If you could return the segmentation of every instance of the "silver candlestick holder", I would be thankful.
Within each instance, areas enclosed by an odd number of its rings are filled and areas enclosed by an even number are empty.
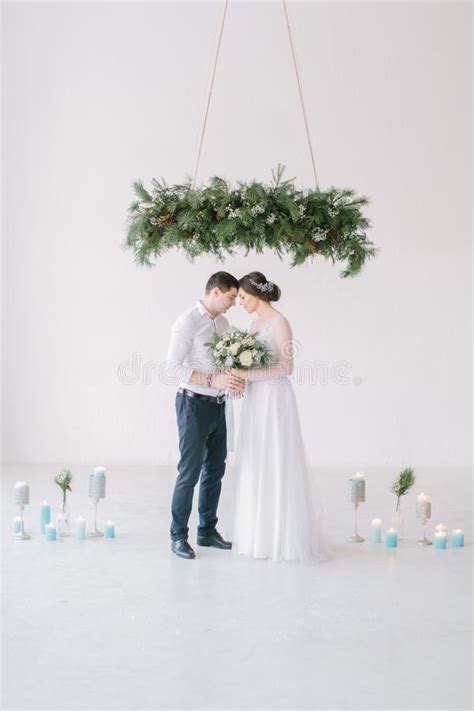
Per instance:
[[[93,474],[90,474],[89,479],[89,497],[93,499],[95,508],[94,521],[94,526],[92,530],[88,532],[88,537],[93,538],[103,537],[105,535],[97,528],[97,509],[100,499],[105,498],[106,482],[105,471],[103,467],[96,467]]]
[[[365,539],[357,533],[357,510],[360,503],[365,502],[365,479],[362,474],[358,473],[349,479],[349,500],[354,506],[354,534],[348,538],[348,541],[353,542],[363,542]]]
[[[423,528],[423,537],[417,540],[417,544],[426,546],[428,545],[432,545],[432,541],[426,537],[426,525],[428,521],[431,517],[431,503],[427,501],[423,502],[417,502],[416,513],[417,511],[417,516],[421,521]]]
[[[23,514],[24,506],[29,503],[29,486],[25,481],[21,481],[14,484],[15,504],[18,505],[20,513],[20,529],[14,536],[15,540],[30,540],[32,537],[24,532],[24,527]]]

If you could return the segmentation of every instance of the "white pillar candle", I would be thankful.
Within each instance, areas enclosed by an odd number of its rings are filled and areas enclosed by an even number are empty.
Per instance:
[[[365,478],[363,472],[358,472],[350,478],[350,487],[349,498],[352,503],[359,503],[365,501]]]
[[[14,487],[15,497],[15,503],[19,505],[24,505],[29,503],[29,486],[25,481],[20,481],[15,483]]]

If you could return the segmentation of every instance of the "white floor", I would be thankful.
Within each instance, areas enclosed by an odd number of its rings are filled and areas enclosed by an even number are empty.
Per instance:
[[[59,501],[52,479],[59,467],[35,466],[3,468],[3,709],[472,709],[472,612],[471,473],[467,470],[418,470],[415,491],[404,502],[406,538],[396,551],[367,541],[359,544],[346,542],[353,529],[353,513],[347,501],[347,478],[354,470],[315,471],[328,513],[327,528],[333,559],[317,567],[236,558],[232,552],[197,548],[198,558],[192,562],[175,558],[168,549],[169,503],[175,475],[172,467],[109,468],[106,500],[100,504],[100,520],[112,518],[117,525],[117,539],[77,541],[73,538],[47,543],[39,533],[39,505],[42,500]],[[466,548],[442,551],[416,546],[418,527],[414,511],[415,493],[428,492],[433,503],[432,535],[435,522],[466,529]],[[388,523],[393,503],[388,487],[397,469],[367,470],[367,502],[359,508],[359,531],[368,538],[370,519],[380,515]],[[31,503],[24,515],[32,541],[14,541],[11,532],[13,483],[23,478],[31,485]],[[74,517],[82,513],[91,521],[92,507],[87,497],[87,467],[72,467],[74,478],[70,504]],[[219,514],[219,531],[228,536],[233,474],[228,469]],[[190,542],[195,540],[195,517]]]

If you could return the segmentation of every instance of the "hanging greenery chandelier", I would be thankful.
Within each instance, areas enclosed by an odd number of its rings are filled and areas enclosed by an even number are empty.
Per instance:
[[[318,255],[335,262],[346,261],[346,267],[341,273],[342,277],[357,276],[367,258],[375,256],[377,249],[365,236],[370,221],[362,215],[361,208],[368,204],[368,198],[355,196],[353,191],[332,187],[326,192],[297,190],[293,180],[282,180],[283,166],[278,166],[270,186],[259,182],[244,183],[240,182],[233,188],[221,177],[213,177],[205,187],[193,188],[190,181],[182,185],[167,186],[164,182],[152,181],[153,189],[149,192],[139,180],[134,185],[137,198],[129,208],[129,225],[125,246],[132,249],[139,264],[151,266],[156,258],[172,248],[180,248],[190,260],[202,254],[211,254],[222,262],[226,255],[233,255],[238,248],[244,249],[246,254],[251,250],[261,253],[265,249],[273,250],[281,259],[285,254],[290,256],[292,267]]]
[[[266,249],[272,250],[281,258],[288,254],[293,267],[317,256],[346,264],[340,274],[342,278],[353,277],[359,274],[366,260],[377,255],[380,250],[367,238],[366,231],[371,225],[361,208],[369,204],[369,197],[356,195],[354,190],[331,187],[325,191],[320,190],[290,23],[285,0],[283,4],[315,181],[315,190],[299,190],[295,185],[295,178],[283,180],[284,165],[278,165],[270,184],[254,181],[248,183],[240,182],[233,186],[222,177],[212,177],[206,186],[196,187],[196,179],[209,110],[228,4],[226,0],[221,24],[218,44],[194,175],[183,183],[168,186],[165,181],[152,180],[151,190],[147,190],[142,181],[135,181],[133,185],[136,198],[129,207],[127,233],[123,246],[132,250],[137,264],[150,266],[165,252],[174,248],[180,249],[191,260],[200,255],[209,254],[221,261],[243,248],[247,255],[251,249],[259,253]]]

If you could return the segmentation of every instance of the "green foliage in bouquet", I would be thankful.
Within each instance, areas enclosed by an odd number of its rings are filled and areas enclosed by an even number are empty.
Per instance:
[[[234,327],[231,331],[220,334],[213,335],[209,342],[205,343],[209,350],[213,362],[222,370],[229,368],[244,369],[264,367],[268,365],[272,362],[272,355],[266,345],[250,334],[246,331]]]
[[[290,255],[292,267],[318,255],[336,262],[344,262],[346,266],[340,274],[343,278],[356,276],[368,258],[375,257],[379,250],[365,235],[370,223],[361,210],[370,202],[367,197],[355,195],[354,190],[331,187],[326,191],[297,190],[293,179],[281,180],[285,167],[279,164],[270,185],[254,181],[250,183],[239,182],[234,188],[223,177],[213,177],[206,186],[193,188],[190,179],[185,183],[169,186],[163,181],[152,180],[152,191],[148,191],[140,180],[134,183],[136,198],[129,208],[127,236],[122,247],[132,249],[137,264],[151,266],[155,259],[171,248],[181,249],[189,259],[208,253],[222,262],[226,254],[233,255],[236,249],[253,250],[260,254],[264,249],[273,250],[281,260],[284,254]]]
[[[72,480],[72,473],[67,469],[63,469],[59,474],[55,476],[54,481],[57,485],[61,488],[63,496],[63,505],[67,504],[66,503],[66,499],[67,491],[72,491],[70,484]]]
[[[414,470],[411,468],[406,468],[399,474],[392,484],[391,490],[397,497],[396,511],[400,510],[399,509],[401,496],[406,495],[415,482]]]

